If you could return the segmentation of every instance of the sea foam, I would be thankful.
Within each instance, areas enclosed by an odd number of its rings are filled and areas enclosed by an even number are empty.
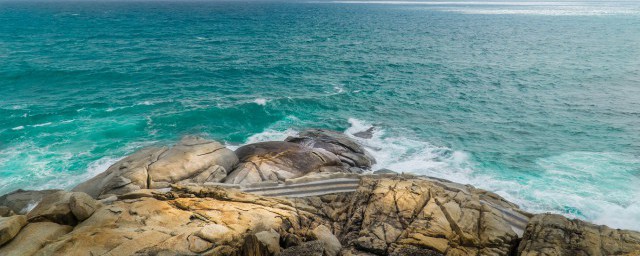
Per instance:
[[[470,184],[480,188],[492,191],[521,206],[524,210],[536,213],[552,212],[574,218],[578,218],[616,228],[640,230],[640,204],[637,200],[640,196],[640,182],[637,174],[632,173],[640,163],[640,159],[634,156],[616,153],[586,152],[569,152],[557,156],[541,159],[537,163],[544,172],[537,177],[530,177],[524,181],[510,180],[506,177],[499,175],[500,171],[488,171],[478,167],[468,152],[435,145],[428,142],[401,136],[393,136],[384,129],[362,120],[349,118],[350,127],[343,133],[362,144],[378,161],[371,169],[376,170],[384,168],[399,172],[411,173],[430,176],[465,184]],[[251,136],[244,142],[247,144],[265,141],[282,140],[288,136],[294,136],[299,132],[291,129],[278,129],[273,127]],[[367,139],[354,136],[355,133],[367,130],[374,126],[372,137]]]

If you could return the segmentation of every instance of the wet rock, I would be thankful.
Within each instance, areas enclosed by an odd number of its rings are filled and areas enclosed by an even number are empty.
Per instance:
[[[191,183],[202,184],[206,182],[217,182],[223,179],[226,175],[238,161],[235,153],[217,142],[203,139],[198,137],[187,136],[174,146],[170,148],[164,147],[152,147],[143,149],[119,161],[97,176],[75,187],[73,191],[85,192],[95,198],[103,198],[112,195],[120,195],[141,189],[158,188],[167,188],[170,184],[183,183]]]
[[[71,231],[74,227],[48,222],[39,222],[35,223],[30,223],[24,227],[16,237],[10,242],[0,249],[0,255],[32,255],[34,254],[50,241],[54,240]]]
[[[299,144],[308,147],[322,149],[326,150],[338,156],[341,162],[348,167],[355,167],[366,170],[370,169],[373,164],[375,164],[375,160],[364,148],[347,136],[345,134],[329,130],[317,129],[310,129],[301,133],[296,137],[289,137],[285,141]]]
[[[26,214],[38,204],[41,200],[43,196],[62,190],[42,190],[38,191],[32,190],[17,190],[15,191],[4,195],[0,197],[0,206],[5,206],[12,210],[15,214]]]
[[[357,137],[366,139],[370,139],[373,137],[373,133],[375,130],[374,126],[367,129],[367,130],[354,133],[353,135]]]
[[[344,171],[339,159],[333,154],[322,149],[316,149],[305,147],[295,143],[274,141],[251,144],[238,148],[236,153],[240,160],[240,164],[225,178],[225,183],[244,184],[257,183],[267,181],[281,181],[302,176],[309,173],[324,172],[337,172]]]
[[[523,256],[552,255],[585,255],[589,256],[602,255],[640,255],[640,232],[629,231],[609,228],[605,226],[599,226],[575,219],[571,220],[560,215],[552,214],[540,214],[533,217],[527,226],[522,240],[518,248],[518,254]]]
[[[383,168],[384,169],[380,169],[373,172],[373,174],[397,174],[397,173],[389,169]]]
[[[6,243],[15,237],[23,227],[27,224],[27,218],[23,215],[15,215],[8,217],[0,217],[0,246]]]

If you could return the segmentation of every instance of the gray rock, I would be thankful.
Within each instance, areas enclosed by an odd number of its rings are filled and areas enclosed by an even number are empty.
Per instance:
[[[323,256],[324,254],[324,246],[323,242],[319,241],[313,241],[307,242],[301,244],[297,246],[289,247],[282,251],[281,256]]]
[[[110,167],[104,172],[74,188],[73,191],[84,192],[95,198],[101,198],[105,196],[125,194],[142,189],[167,188],[170,184],[189,183],[202,184],[206,182],[218,182],[226,176],[227,172],[231,170],[238,160],[234,152],[228,149],[218,142],[207,140],[197,137],[187,136],[174,146],[170,148],[164,147],[153,147],[142,149],[131,155],[119,161]]]
[[[14,238],[27,223],[27,218],[23,215],[15,215],[10,217],[0,217],[0,246],[1,246],[9,241]]]
[[[354,133],[353,135],[357,137],[367,139],[371,139],[373,137],[373,133],[375,129],[374,127],[371,127],[367,129],[367,130]]]
[[[43,190],[39,191],[27,190],[18,190],[4,195],[0,197],[0,206],[6,206],[14,212],[18,214],[26,214],[38,204],[41,200],[44,195],[50,194],[60,190]]]
[[[380,169],[373,172],[373,174],[398,174],[398,173],[393,171],[389,169],[383,168],[384,169]]]
[[[375,159],[361,146],[343,133],[328,130],[318,129],[311,129],[300,133],[298,137],[290,137],[286,139],[286,141],[303,145],[307,147],[324,149],[338,156],[341,162],[350,167],[356,167],[367,170],[375,163]]]
[[[273,141],[251,144],[241,147],[236,150],[236,154],[240,159],[240,163],[224,180],[225,183],[239,184],[245,184],[256,183],[266,181],[283,181],[287,179],[296,178],[309,173],[324,172],[340,172],[345,170],[337,156],[325,150],[310,148],[294,143]]]

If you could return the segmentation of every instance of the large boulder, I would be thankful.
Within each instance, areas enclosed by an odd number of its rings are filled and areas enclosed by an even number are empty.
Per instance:
[[[143,149],[121,160],[110,167],[104,172],[89,180],[75,187],[73,191],[85,192],[95,198],[103,198],[113,195],[120,195],[142,189],[165,188],[174,183],[191,183],[202,184],[206,182],[217,182],[223,179],[238,161],[235,153],[216,141],[212,141],[197,137],[186,136],[173,147],[152,147]]]
[[[95,211],[97,209],[102,205],[86,193],[79,192],[75,192],[70,195],[69,201],[69,207],[71,211],[78,221],[83,221],[91,216]]]
[[[343,162],[345,166],[350,167],[353,172],[361,172],[361,170],[369,170],[374,163],[375,165],[375,159],[360,145],[344,134],[335,131],[320,129],[310,129],[300,133],[298,136],[292,137],[288,137],[286,141],[302,145],[313,148],[324,149],[338,156],[341,162]]]
[[[606,255],[640,255],[640,232],[629,231],[609,228],[605,226],[592,224],[579,220],[571,219],[555,214],[540,214],[533,217],[527,226],[522,240],[518,248],[518,254],[525,256],[560,255],[583,255],[587,256]]]
[[[0,255],[32,255],[34,254],[50,241],[57,239],[71,231],[74,227],[48,222],[39,222],[35,223],[31,223],[24,227],[14,239],[3,247],[0,248]]]
[[[34,190],[17,190],[15,191],[4,195],[0,197],[0,206],[5,206],[7,207],[17,214],[27,214],[31,210],[41,201],[43,196],[62,190],[42,190],[38,191]]]
[[[340,251],[343,248],[338,239],[331,231],[327,226],[323,225],[319,225],[319,226],[312,230],[312,234],[318,241],[322,242],[324,250],[324,254],[328,256],[337,256]]]
[[[323,149],[319,149],[306,147],[299,144],[287,142],[272,141],[246,145],[237,149],[235,154],[239,157],[240,162],[236,168],[225,178],[224,183],[243,184],[248,184],[266,181],[281,181],[302,176],[309,173],[326,172],[336,172],[345,171],[340,161],[337,156]]]
[[[15,215],[8,217],[0,217],[0,246],[1,246],[15,237],[23,227],[27,224],[27,218],[23,215]]]
[[[77,224],[78,220],[73,213],[70,207],[70,200],[72,193],[64,191],[58,191],[43,197],[40,203],[31,211],[26,215],[30,222],[52,222],[64,225],[70,225],[72,226]]]

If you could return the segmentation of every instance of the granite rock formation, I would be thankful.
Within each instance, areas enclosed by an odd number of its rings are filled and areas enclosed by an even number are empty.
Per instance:
[[[376,173],[364,172],[375,162],[362,147],[346,136],[323,130],[311,130],[281,142],[266,142],[247,145],[232,151],[217,142],[194,137],[186,137],[173,147],[154,147],[141,150],[121,160],[97,176],[79,185],[71,192],[59,190],[43,191],[19,191],[0,197],[0,247],[0,255],[287,255],[326,256],[351,255],[640,255],[640,232],[618,230],[556,215],[528,213],[494,193],[470,186],[430,177],[394,173],[388,170]]]

